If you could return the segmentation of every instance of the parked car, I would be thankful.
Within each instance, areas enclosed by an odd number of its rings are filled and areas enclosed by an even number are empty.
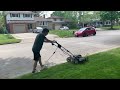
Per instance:
[[[68,30],[70,29],[66,26],[64,26],[59,29],[61,30]]]
[[[75,37],[83,36],[84,37],[91,35],[96,35],[96,29],[92,27],[86,27],[79,29],[79,30],[74,32]]]
[[[41,27],[35,27],[37,28],[33,30],[33,33],[42,33],[43,28]]]

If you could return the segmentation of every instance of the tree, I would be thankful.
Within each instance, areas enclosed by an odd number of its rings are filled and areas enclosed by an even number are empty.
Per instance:
[[[5,29],[6,31],[5,27],[6,23],[5,25],[5,17],[3,12],[1,15],[0,13],[0,33],[5,33]]]
[[[4,25],[4,16],[2,15],[0,15],[0,28],[4,27],[5,23]]]
[[[54,11],[52,15],[64,17],[64,18],[68,19],[77,24],[79,21],[79,23],[83,24],[84,27],[84,23],[87,23],[92,21],[96,19],[99,19],[100,17],[99,11],[55,11],[55,13]],[[92,13],[92,14],[91,15],[91,13]]]
[[[72,28],[76,28],[76,25],[78,21],[78,11],[56,11],[51,14],[54,16],[59,16],[65,18],[63,19],[67,19],[71,21],[73,22],[69,24],[69,27]]]
[[[119,16],[119,12],[117,11],[101,11],[100,15],[101,19],[101,20],[105,21],[106,20],[110,20],[111,24],[111,29],[113,29],[114,21],[118,20]]]

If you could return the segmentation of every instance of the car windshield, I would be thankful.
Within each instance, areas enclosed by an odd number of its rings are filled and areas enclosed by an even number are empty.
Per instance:
[[[87,28],[82,28],[77,31],[83,31]]]

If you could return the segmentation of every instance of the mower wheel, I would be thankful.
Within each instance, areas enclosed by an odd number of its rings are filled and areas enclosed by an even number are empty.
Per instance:
[[[74,64],[78,64],[79,63],[78,60],[74,60]]]
[[[67,60],[67,62],[71,62],[71,58],[69,57],[65,60]]]

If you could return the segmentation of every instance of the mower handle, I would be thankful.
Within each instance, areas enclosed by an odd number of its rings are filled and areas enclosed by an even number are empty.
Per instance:
[[[61,46],[58,42],[57,44],[57,40],[55,43],[59,46],[56,47],[61,48]],[[52,45],[55,45],[53,42]]]

